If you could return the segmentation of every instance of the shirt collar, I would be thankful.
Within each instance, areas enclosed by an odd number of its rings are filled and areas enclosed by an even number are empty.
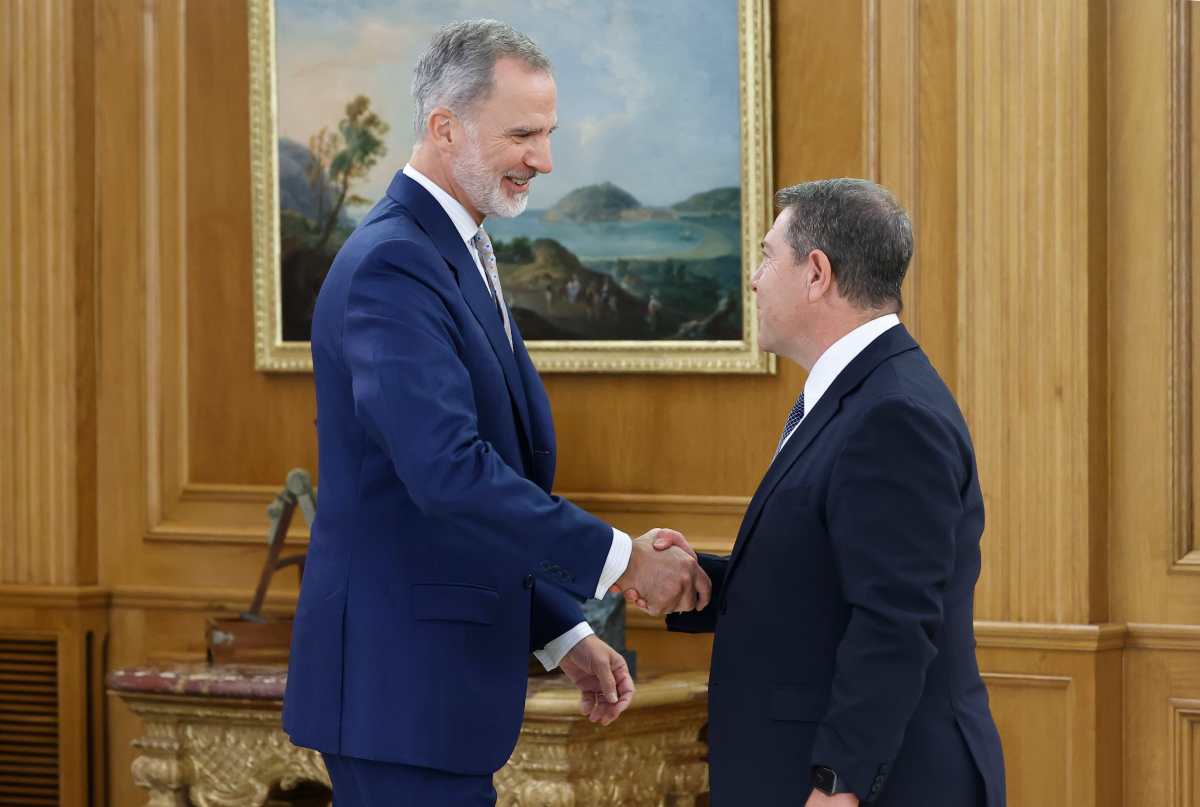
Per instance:
[[[833,343],[817,360],[807,378],[804,389],[805,403],[804,410],[806,415],[814,409],[817,403],[843,370],[867,347],[877,338],[886,331],[900,323],[897,314],[887,314],[862,324]]]
[[[464,242],[470,244],[480,227],[462,204],[455,199],[441,187],[409,164],[403,167],[403,173],[418,183],[430,193],[444,210],[451,220]]]

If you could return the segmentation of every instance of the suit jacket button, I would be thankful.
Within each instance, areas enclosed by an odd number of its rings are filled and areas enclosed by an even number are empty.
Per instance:
[[[524,576],[526,577],[523,580],[523,587],[527,590],[532,590],[534,583],[534,578],[532,574]]]

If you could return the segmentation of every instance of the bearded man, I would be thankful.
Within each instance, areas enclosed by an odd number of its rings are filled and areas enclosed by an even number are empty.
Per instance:
[[[320,457],[318,510],[296,616],[283,724],[294,743],[322,751],[339,805],[428,804],[493,805],[496,798],[491,776],[512,754],[523,713],[530,651],[548,668],[560,666],[581,690],[581,706],[594,722],[610,723],[628,706],[635,688],[622,657],[593,635],[582,615],[581,601],[615,588],[638,591],[654,613],[705,608],[712,585],[691,554],[678,546],[656,552],[656,536],[686,546],[676,532],[655,530],[635,540],[552,493],[556,443],[547,396],[504,300],[491,242],[482,224],[487,216],[513,217],[524,209],[533,178],[552,169],[550,137],[556,126],[556,88],[547,58],[529,39],[496,20],[456,23],[439,31],[416,65],[412,86],[417,140],[409,162],[338,253],[316,302],[312,332]]]

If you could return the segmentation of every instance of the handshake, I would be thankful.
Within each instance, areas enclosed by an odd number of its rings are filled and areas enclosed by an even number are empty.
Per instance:
[[[710,600],[712,591],[711,580],[698,563],[696,554],[687,543],[683,535],[675,530],[655,528],[634,540],[627,568],[610,590],[614,593],[623,593],[628,603],[636,605],[652,615],[705,609]]]
[[[634,540],[626,570],[610,589],[614,593],[624,593],[626,601],[656,615],[668,612],[700,610],[708,605],[712,592],[711,580],[699,565],[696,555],[680,532],[656,528]],[[580,711],[592,721],[608,725],[622,713],[632,700],[635,688],[625,660],[594,634],[579,641],[561,660],[561,669],[581,691]]]

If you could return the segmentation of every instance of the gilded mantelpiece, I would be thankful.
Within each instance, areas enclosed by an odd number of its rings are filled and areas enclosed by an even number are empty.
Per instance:
[[[261,807],[273,791],[289,791],[306,782],[329,786],[328,776],[318,753],[292,745],[279,725],[286,672],[282,666],[255,667],[182,665],[173,667],[142,667],[117,670],[109,676],[109,686],[144,722],[144,733],[134,744],[139,753],[131,768],[135,783],[151,792],[147,807]],[[499,807],[618,807],[692,806],[708,790],[707,749],[699,735],[708,715],[706,673],[694,672],[649,677],[639,682],[634,702],[615,724],[602,728],[578,714],[578,692],[560,675],[531,680],[520,738],[511,759],[495,776]]]

